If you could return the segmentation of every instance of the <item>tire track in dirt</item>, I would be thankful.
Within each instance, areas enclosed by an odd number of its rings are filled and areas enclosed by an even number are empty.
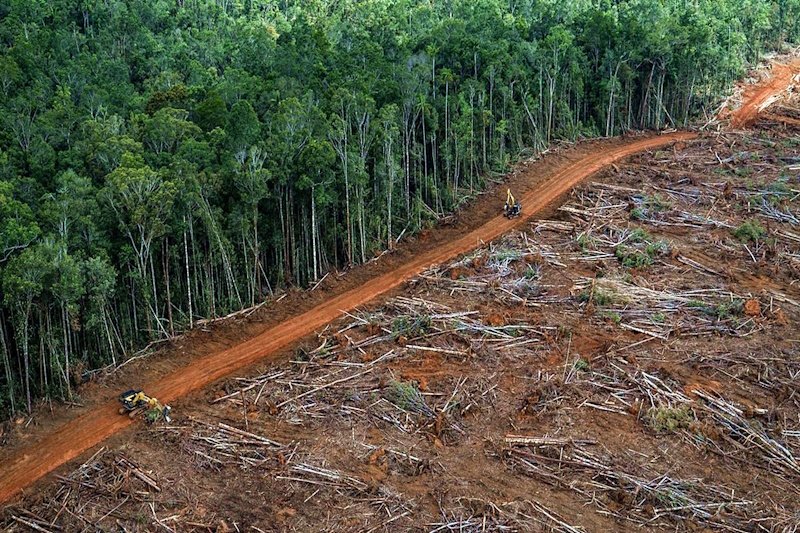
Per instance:
[[[789,64],[773,63],[769,79],[762,84],[749,87],[745,90],[743,106],[731,113],[731,126],[736,129],[746,128],[756,120],[761,112],[767,108],[796,81],[800,74],[800,58],[795,58]]]
[[[240,344],[223,351],[200,358],[162,378],[143,387],[146,392],[167,403],[201,389],[218,380],[255,363],[268,361],[293,343],[320,329],[343,314],[392,290],[431,266],[442,263],[458,255],[472,250],[523,224],[561,197],[586,178],[622,159],[640,152],[695,138],[695,133],[679,132],[663,135],[632,139],[624,144],[611,147],[600,145],[587,155],[555,172],[521,198],[525,215],[520,219],[511,220],[498,216],[460,238],[412,259],[392,272],[375,277],[359,287],[334,297],[313,309],[289,319]],[[133,423],[129,418],[118,414],[116,401],[110,401],[66,423],[39,441],[32,444],[0,465],[0,505],[40,478]]]

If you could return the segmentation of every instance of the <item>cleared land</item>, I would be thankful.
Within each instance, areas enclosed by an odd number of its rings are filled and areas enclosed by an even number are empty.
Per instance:
[[[178,404],[179,417],[173,427],[140,428],[120,445],[99,451],[71,473],[4,512],[4,527],[76,530],[96,528],[203,530],[246,528],[298,530],[473,530],[509,528],[528,530],[666,530],[704,528],[741,530],[778,529],[799,523],[795,486],[800,470],[794,451],[800,431],[795,379],[800,371],[797,340],[790,337],[798,317],[800,259],[797,211],[800,156],[796,130],[771,118],[752,132],[708,136],[621,162],[572,194],[557,216],[515,228],[494,226],[484,240],[506,233],[499,241],[416,277],[401,293],[379,307],[354,311],[331,324],[287,361],[228,381],[206,394],[207,401]],[[562,194],[551,187],[565,182],[555,173],[547,197],[525,196],[526,206],[545,205]],[[17,465],[42,463],[42,443]],[[99,425],[127,423],[102,411],[95,415]],[[798,102],[787,99],[779,105],[795,109]],[[203,379],[217,379],[212,367]],[[588,166],[611,162],[594,159]]]

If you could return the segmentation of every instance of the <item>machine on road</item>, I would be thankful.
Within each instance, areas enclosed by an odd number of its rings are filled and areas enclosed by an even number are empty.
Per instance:
[[[504,206],[504,216],[510,219],[518,217],[521,215],[521,205],[514,197],[511,192],[509,187],[507,190],[507,198],[506,202]]]
[[[120,395],[119,400],[122,405],[119,411],[122,414],[128,413],[128,417],[133,418],[139,414],[143,414],[145,419],[149,423],[153,423],[162,419],[168,423],[172,421],[169,415],[171,410],[170,406],[162,404],[156,398],[146,395],[143,391],[131,389]]]

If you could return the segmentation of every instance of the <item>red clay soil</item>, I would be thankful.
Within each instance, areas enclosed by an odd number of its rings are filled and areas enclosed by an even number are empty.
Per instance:
[[[657,148],[678,141],[686,141],[696,137],[694,133],[680,132],[634,139],[615,146],[596,146],[594,151],[554,172],[521,198],[525,218],[510,220],[499,216],[458,239],[413,258],[390,273],[377,276],[358,287],[330,299],[307,312],[295,316],[232,348],[200,358],[154,382],[145,384],[144,390],[168,403],[202,388],[249,365],[276,357],[280,350],[316,331],[341,315],[390,291],[431,266],[472,250],[520,225],[543,210],[583,180],[619,160],[643,151]],[[117,402],[109,401],[88,413],[68,422],[36,443],[27,447],[0,465],[0,503],[4,503],[35,481],[131,424],[129,417],[117,415]]]
[[[776,63],[772,65],[770,78],[762,84],[756,84],[749,87],[745,90],[742,107],[732,112],[731,119],[731,127],[738,129],[748,127],[758,118],[759,114],[771,104],[777,96],[784,92],[792,83],[794,78],[800,74],[800,58],[795,58],[788,64]]]

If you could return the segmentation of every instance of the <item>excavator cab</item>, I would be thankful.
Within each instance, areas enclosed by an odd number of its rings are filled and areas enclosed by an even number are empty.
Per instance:
[[[506,202],[504,206],[504,216],[510,219],[518,217],[521,215],[521,205],[514,197],[511,192],[509,187],[507,190],[507,198]]]
[[[147,395],[141,390],[132,389],[125,392],[119,396],[119,400],[122,405],[119,411],[121,415],[127,413],[130,418],[133,418],[141,412],[148,423],[153,423],[161,419],[168,423],[171,422],[170,412],[172,407],[161,404],[157,399]]]

